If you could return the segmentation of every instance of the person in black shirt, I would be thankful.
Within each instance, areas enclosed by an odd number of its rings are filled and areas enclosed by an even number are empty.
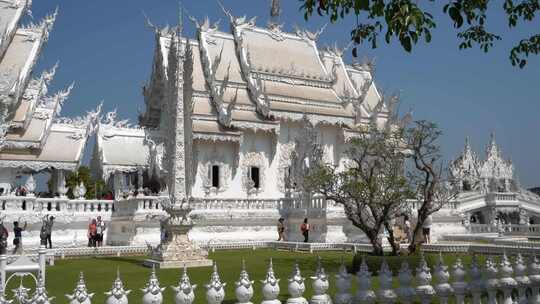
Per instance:
[[[23,228],[19,227],[19,223],[20,222],[16,221],[13,224],[14,228],[13,229],[14,233],[14,237],[13,244],[15,247],[13,250],[12,254],[17,254],[22,252],[22,231],[26,230],[27,226],[27,225],[26,221]]]

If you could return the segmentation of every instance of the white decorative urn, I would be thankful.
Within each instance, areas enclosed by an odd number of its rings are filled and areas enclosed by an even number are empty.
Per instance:
[[[286,304],[307,304],[308,302],[303,296],[305,289],[304,279],[301,274],[298,264],[299,263],[295,263],[293,272],[288,280],[288,290],[291,297],[287,300]]]
[[[235,284],[236,287],[235,292],[238,304],[252,304],[250,301],[254,293],[253,289],[253,285],[254,281],[251,281],[248,273],[245,266],[245,260],[242,260],[242,268],[239,279]]]
[[[187,268],[184,264],[184,270],[181,278],[177,286],[172,287],[175,293],[175,304],[192,304],[195,298],[194,291],[198,285],[195,284],[191,285],[190,279],[187,273]]]
[[[269,265],[266,276],[265,280],[261,280],[262,285],[263,283],[262,290],[264,300],[260,304],[281,304],[281,302],[277,299],[279,295],[280,291],[279,283],[280,279],[276,278],[274,273],[272,259],[270,259]]]
[[[209,283],[205,285],[207,292],[206,291],[207,304],[221,304],[225,297],[225,293],[224,288],[227,284],[221,282],[216,263],[214,261],[213,267],[213,271],[211,275],[211,278]]]
[[[66,296],[69,300],[69,304],[91,304],[91,300],[94,295],[94,293],[88,293],[85,282],[83,272],[81,272],[79,278],[79,280],[73,292],[74,293],[70,295],[66,295]]]
[[[332,302],[331,297],[327,293],[329,286],[328,276],[326,274],[321,262],[321,258],[319,256],[317,262],[317,267],[315,275],[310,278],[314,281],[312,283],[313,295],[309,303],[316,304],[331,304]]]
[[[162,292],[166,289],[160,287],[158,279],[155,272],[155,267],[152,267],[152,271],[149,280],[146,285],[142,290],[144,294],[142,304],[161,304],[163,301],[163,297]]]
[[[117,271],[117,277],[113,283],[112,286],[111,290],[104,293],[107,297],[105,303],[108,304],[128,304],[128,300],[127,296],[131,293],[131,290],[126,290],[124,289],[124,285],[121,279],[120,278],[120,274],[118,270]]]

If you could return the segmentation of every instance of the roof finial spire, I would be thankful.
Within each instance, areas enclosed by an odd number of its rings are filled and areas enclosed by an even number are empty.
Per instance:
[[[184,15],[183,10],[183,4],[181,0],[179,0],[178,3],[178,15],[177,36],[180,37],[182,36],[183,32],[184,25],[183,24]]]
[[[274,24],[278,24],[279,18],[281,12],[280,5],[280,0],[271,0],[271,7],[270,16],[271,18],[270,23]]]

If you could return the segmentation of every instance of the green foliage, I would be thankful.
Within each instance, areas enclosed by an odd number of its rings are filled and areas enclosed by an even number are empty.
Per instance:
[[[420,1],[406,0],[300,0],[301,4],[300,10],[304,12],[304,19],[309,19],[315,12],[320,16],[326,16],[334,23],[352,14],[356,19],[356,24],[351,31],[351,39],[355,44],[353,51],[353,56],[357,56],[357,46],[367,42],[376,49],[380,33],[384,35],[384,40],[389,44],[394,36],[405,51],[411,52],[414,45],[423,37],[426,43],[430,43],[432,35],[431,30],[437,27],[433,15],[420,5]],[[454,28],[458,29],[457,37],[459,41],[459,49],[471,48],[476,45],[484,52],[488,52],[495,42],[502,39],[499,35],[490,32],[487,28],[487,13],[497,2],[486,0],[452,0],[443,6],[442,10],[450,19],[453,23]],[[532,22],[540,8],[540,0],[503,0],[502,5],[502,10],[508,20],[509,29],[517,26],[519,22]],[[510,52],[511,63],[522,68],[526,65],[526,56],[540,53],[540,35],[536,34],[519,42]],[[422,3],[434,2],[433,0]]]
[[[85,166],[80,166],[77,171],[68,173],[66,177],[66,185],[68,188],[67,196],[72,199],[74,198],[73,189],[77,186],[82,182],[86,188],[85,199],[92,199],[101,198],[110,191],[107,186],[105,182],[101,179],[94,179],[89,168]],[[51,180],[48,183],[50,193],[56,192],[52,188]]]

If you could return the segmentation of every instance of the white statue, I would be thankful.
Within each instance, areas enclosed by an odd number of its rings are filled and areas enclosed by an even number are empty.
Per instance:
[[[245,267],[245,262],[246,261],[242,260],[242,270],[240,274],[239,280],[235,284],[236,286],[235,293],[237,300],[237,304],[253,304],[250,301],[254,293],[253,289],[253,285],[254,281],[251,281]]]
[[[84,199],[85,197],[85,193],[86,195],[87,190],[83,182],[81,181],[78,188],[78,198],[80,199]]]
[[[260,282],[263,284],[262,291],[264,299],[261,304],[281,304],[281,301],[277,299],[279,295],[280,290],[279,283],[280,279],[276,278],[273,269],[272,259],[270,259],[269,266],[265,279]]]
[[[36,188],[36,183],[34,178],[32,174],[31,173],[26,181],[25,186],[25,187],[28,196],[34,196],[34,192]]]
[[[146,285],[145,288],[141,289],[144,293],[143,298],[143,304],[161,304],[163,301],[163,297],[162,292],[166,289],[160,287],[158,279],[155,272],[155,267],[153,267],[149,280]]]
[[[66,295],[66,297],[70,300],[69,304],[91,304],[91,299],[94,295],[94,293],[88,293],[85,282],[83,273],[81,271],[79,278],[79,280],[76,287],[71,295]]]
[[[317,264],[317,268],[315,276],[310,277],[313,281],[312,285],[313,293],[310,303],[315,304],[332,304],[331,297],[326,293],[329,287],[329,283],[328,278],[322,265],[320,256],[318,257]]]
[[[128,300],[127,296],[131,293],[131,290],[125,290],[124,287],[123,283],[120,278],[120,274],[118,269],[117,272],[117,277],[113,283],[111,291],[105,292],[105,295],[107,295],[106,304],[128,304]]]
[[[50,304],[54,297],[48,297],[44,282],[41,275],[42,274],[38,275],[38,279],[35,292],[33,296],[29,301],[28,303],[37,304]]]
[[[308,302],[303,296],[304,291],[305,293],[305,288],[304,279],[301,275],[300,269],[299,268],[298,263],[295,263],[293,272],[288,280],[288,289],[290,296],[286,303],[289,304],[308,304]]]
[[[211,275],[211,279],[209,283],[205,285],[207,292],[206,291],[207,304],[221,304],[225,297],[225,293],[224,288],[226,285],[226,283],[222,283],[217,269],[217,265],[214,261],[213,269],[213,273]]]
[[[190,279],[187,273],[187,269],[184,264],[184,271],[182,276],[179,282],[178,286],[173,286],[172,288],[175,293],[175,304],[192,304],[195,298],[194,291],[198,285],[195,284],[191,285]]]

